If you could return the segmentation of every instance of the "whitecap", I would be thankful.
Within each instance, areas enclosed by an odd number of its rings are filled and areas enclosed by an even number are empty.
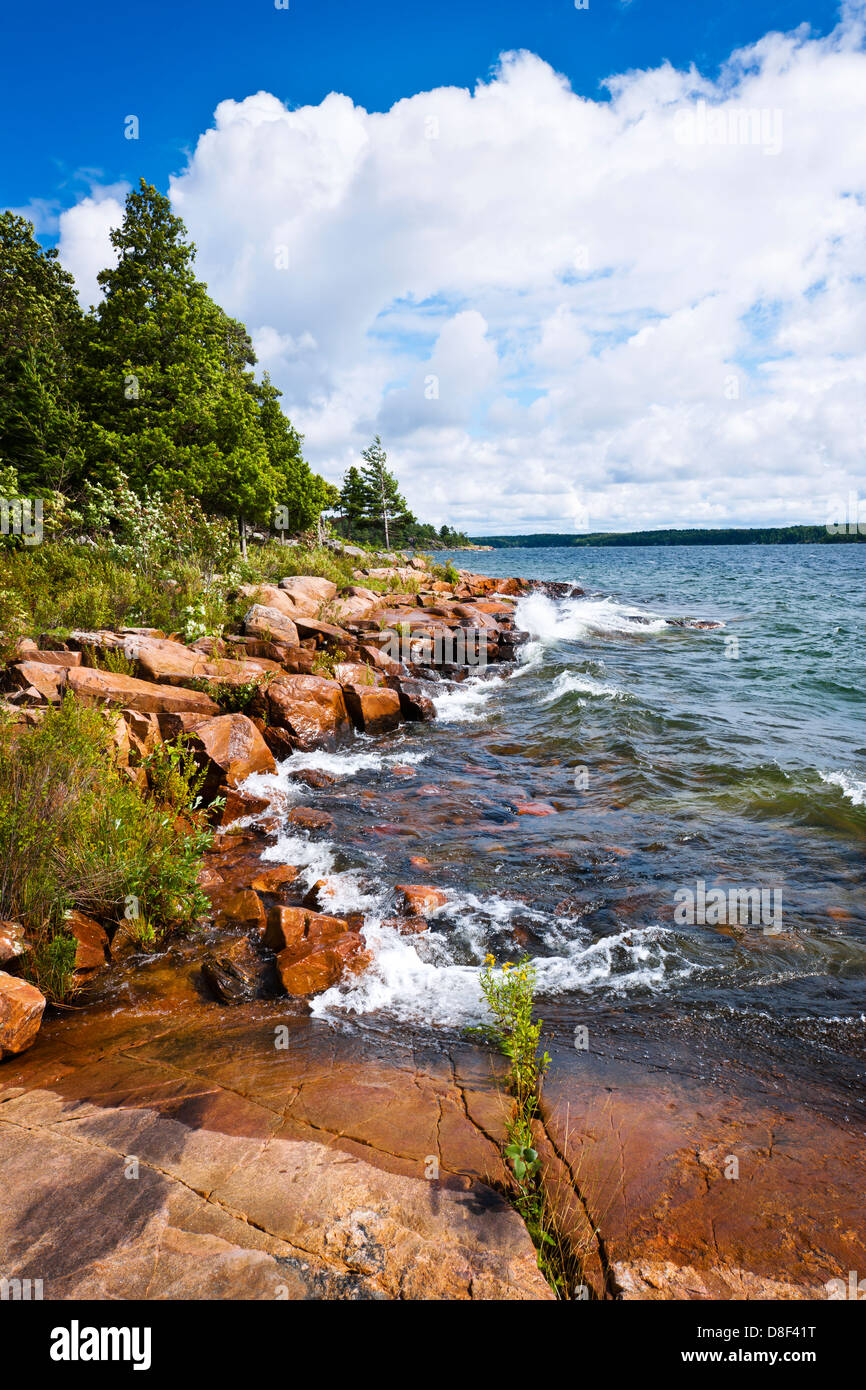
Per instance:
[[[663,631],[668,625],[663,617],[622,604],[611,598],[578,598],[555,601],[540,593],[533,593],[519,600],[515,617],[516,626],[544,644],[562,641],[573,641],[591,635],[625,634],[638,635]]]
[[[828,772],[819,771],[819,776],[824,783],[837,786],[848,800],[856,807],[862,806],[866,801],[866,780],[847,770]]]
[[[569,693],[584,694],[596,697],[624,698],[624,692],[614,685],[602,682],[587,674],[568,672],[562,672],[554,681],[548,693],[541,697],[540,703],[544,705],[553,703]]]

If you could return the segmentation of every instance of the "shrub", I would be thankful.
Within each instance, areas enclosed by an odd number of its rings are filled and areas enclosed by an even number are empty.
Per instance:
[[[193,810],[189,792],[178,792],[178,782],[165,784],[182,809],[167,801],[142,795],[116,763],[112,714],[81,706],[69,695],[59,707],[46,709],[41,725],[26,730],[7,721],[0,728],[0,917],[22,921],[36,941],[29,968],[35,981],[55,1003],[67,997],[71,981],[64,923],[67,912],[75,908],[108,924],[124,920],[129,901],[159,941],[173,929],[189,927],[209,906],[197,883],[201,856],[211,837],[200,812]]]
[[[235,682],[213,678],[194,678],[191,683],[193,687],[205,693],[228,713],[245,711],[267,686],[276,673],[267,672],[247,682]]]
[[[454,585],[459,584],[459,574],[452,561],[448,561],[444,566],[439,564],[431,564],[430,571],[434,579]]]
[[[152,792],[158,801],[179,813],[194,812],[198,807],[199,794],[207,775],[207,768],[200,769],[194,751],[190,746],[188,735],[181,733],[175,739],[158,742],[152,751],[142,761]]]

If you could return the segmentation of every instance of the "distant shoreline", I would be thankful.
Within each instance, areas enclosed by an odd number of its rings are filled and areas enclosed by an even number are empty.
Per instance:
[[[775,528],[664,529],[617,533],[604,532],[579,535],[573,533],[546,533],[510,536],[480,536],[472,538],[473,544],[491,549],[656,546],[700,546],[750,544],[766,544],[775,545],[853,543],[866,541],[866,533],[859,535],[855,527],[840,526],[838,534],[824,525],[801,525]]]

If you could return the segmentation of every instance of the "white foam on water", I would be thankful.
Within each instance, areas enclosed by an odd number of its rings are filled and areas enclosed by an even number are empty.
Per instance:
[[[511,675],[512,679],[525,675],[536,669],[542,664],[544,656],[544,643],[536,640],[531,640],[522,644],[517,650],[517,665]]]
[[[566,695],[574,693],[614,699],[625,698],[624,692],[614,685],[602,682],[587,674],[568,672],[562,672],[554,681],[550,691],[539,700],[542,705],[554,703]]]
[[[433,696],[437,719],[446,723],[455,723],[480,722],[485,716],[485,708],[491,697],[503,684],[503,677],[497,676],[492,678],[472,677],[452,685]]]
[[[366,924],[365,933],[366,941],[374,956],[373,963],[360,975],[348,979],[310,1001],[311,1013],[319,1018],[349,1013],[360,1015],[376,1012],[385,1012],[403,1021],[427,1024],[456,1025],[482,1017],[484,1009],[477,966],[439,965],[423,958],[407,938],[380,922]]]
[[[556,995],[603,986],[620,996],[637,989],[662,990],[675,978],[679,981],[691,974],[696,967],[686,964],[676,948],[675,935],[669,929],[652,926],[644,928],[631,928],[586,944],[576,941],[569,945],[563,955],[536,960],[538,993]]]
[[[319,879],[329,877],[335,869],[335,848],[332,842],[324,840],[313,840],[303,835],[290,833],[281,833],[275,842],[264,849],[261,856],[262,861],[293,865],[298,868],[300,878],[309,888]]]
[[[406,1023],[446,1026],[462,1026],[483,1021],[486,1011],[480,984],[480,975],[489,936],[480,921],[469,926],[477,964],[457,964],[448,959],[452,930],[436,931],[434,921],[427,933],[407,938],[380,921],[368,922],[364,933],[375,958],[364,974],[347,979],[311,1001],[311,1012],[320,1018],[381,1012]],[[692,974],[698,967],[689,965],[678,952],[674,933],[663,927],[653,926],[629,929],[593,942],[575,941],[565,944],[561,955],[535,958],[539,996],[548,997],[602,989],[621,997],[635,991],[660,991]],[[467,931],[461,933],[462,944],[467,944]],[[526,912],[522,903],[509,904]]]
[[[620,603],[613,599],[578,598],[555,601],[541,593],[533,593],[519,600],[515,617],[517,627],[545,645],[556,642],[577,640],[590,635],[638,635],[663,631],[669,626],[663,617]]]
[[[824,783],[837,786],[848,800],[856,807],[866,804],[866,780],[847,770],[828,772],[819,771],[819,776]]]

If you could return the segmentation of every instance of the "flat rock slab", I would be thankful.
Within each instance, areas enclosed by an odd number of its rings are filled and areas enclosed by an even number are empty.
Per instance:
[[[866,1237],[862,1217],[862,1194],[866,1185],[866,1163],[861,1124],[845,1122],[830,1096],[796,1078],[771,1090],[729,1053],[718,1074],[710,1079],[690,1047],[674,1041],[651,1048],[638,1027],[631,1035],[619,1028],[616,1040],[593,1038],[590,1051],[555,1049],[543,1099],[544,1128],[603,1239],[609,1297],[647,1300],[826,1300],[828,1282],[866,1268]]]
[[[227,1030],[220,1009],[192,1004],[173,1024],[159,1008],[134,1022],[108,1014],[51,1023],[31,1067],[16,1058],[0,1072],[0,1252],[7,1277],[42,1278],[45,1298],[408,1299],[551,1299],[525,1228],[511,1207],[478,1174],[498,1169],[498,1146],[485,1132],[498,1124],[499,1097],[476,1094],[472,1082],[457,1082],[451,1062],[420,1070],[408,1050],[397,1064],[356,1045],[337,1047],[330,1030],[261,1006],[242,1006],[240,1023]],[[289,1033],[289,1047],[275,1048],[275,1029],[282,1022]]]

